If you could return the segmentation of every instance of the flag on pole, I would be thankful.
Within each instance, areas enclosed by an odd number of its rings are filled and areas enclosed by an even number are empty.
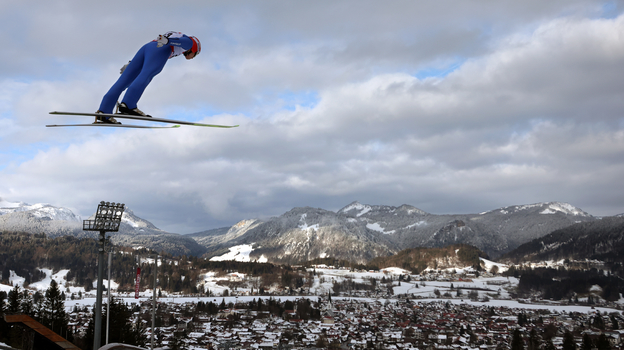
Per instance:
[[[137,269],[135,288],[135,299],[137,299],[139,298],[140,282],[140,274],[141,270],[139,266]]]

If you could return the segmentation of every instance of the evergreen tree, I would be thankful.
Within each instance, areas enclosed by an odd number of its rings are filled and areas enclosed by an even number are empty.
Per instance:
[[[535,328],[532,328],[530,333],[529,338],[527,349],[528,350],[538,350],[540,346],[541,340],[540,342],[539,336]]]
[[[524,342],[522,336],[522,335],[519,329],[515,329],[512,336],[511,349],[512,350],[524,350]]]
[[[147,327],[140,317],[137,317],[129,335],[129,341],[134,345],[142,347],[145,347],[147,343],[147,338],[146,333]]]
[[[56,281],[52,280],[50,287],[46,290],[43,305],[41,323],[56,333],[62,336],[67,336],[68,318],[65,309],[64,303],[65,303],[64,295],[60,290]]]
[[[619,325],[617,320],[614,314],[612,314],[611,313],[610,318],[612,324],[612,328],[613,330],[617,330],[619,329]]]
[[[8,337],[9,331],[10,329],[8,324],[4,321],[4,317],[3,317],[6,311],[5,301],[7,300],[7,293],[3,291],[0,291],[0,342],[2,342],[6,343],[9,341]]]
[[[43,295],[40,291],[36,291],[33,295],[32,299],[34,312],[34,318],[38,320],[42,320],[42,314],[44,307],[43,308],[44,299],[45,299]]]
[[[20,289],[18,285],[16,284],[12,290],[8,293],[8,304],[7,314],[19,314],[21,311],[21,299],[22,293],[20,293]]]
[[[23,314],[33,317],[35,317],[34,312],[35,314],[33,299],[30,295],[28,290],[25,289],[22,293],[22,294],[20,302],[20,312]]]
[[[139,317],[136,318],[136,323],[133,323],[133,312],[130,307],[125,304],[121,299],[112,298],[110,306],[109,331],[109,343],[121,343],[143,347],[146,343],[146,330]],[[80,344],[82,349],[91,350],[94,339],[95,327],[95,309],[91,314],[91,316],[85,336],[78,341],[76,345]],[[108,310],[105,307],[102,316],[102,326],[100,338],[103,342],[106,338],[106,319]]]
[[[607,337],[604,333],[601,333],[596,343],[596,346],[598,350],[611,350],[611,346],[609,341]]]
[[[6,309],[5,304],[5,302],[7,298],[7,293],[3,291],[0,291],[0,319],[4,314]]]
[[[566,330],[563,337],[563,344],[562,349],[565,350],[577,350],[576,344],[573,336],[570,332]]]
[[[23,295],[20,291],[20,287],[16,284],[13,289],[9,291],[8,296],[8,307],[6,311],[7,314],[21,314],[21,299]],[[20,346],[22,342],[23,333],[23,329],[19,327],[12,327],[4,322],[4,318],[2,318],[2,322],[7,326],[1,328],[5,328],[9,332],[2,332],[1,335],[4,335],[7,342],[10,346],[16,347]]]
[[[544,327],[543,336],[543,338],[547,340],[551,340],[556,334],[557,332],[557,328],[554,324],[550,323]]]
[[[598,313],[593,319],[592,326],[599,329],[604,330],[605,328],[605,324],[603,318]]]
[[[140,318],[137,318],[137,323],[133,324],[133,312],[122,300],[113,298],[110,305],[109,332],[109,343],[121,343],[139,346],[144,346],[146,341],[145,328],[140,321]],[[103,314],[102,319],[106,321],[108,310],[105,309]],[[104,325],[102,332],[101,339],[105,339],[106,330]]]
[[[581,350],[591,350],[593,346],[593,342],[592,342],[591,338],[588,333],[583,334]]]
[[[518,325],[522,327],[526,322],[526,315],[523,313],[519,313],[517,317],[518,319],[517,321]]]

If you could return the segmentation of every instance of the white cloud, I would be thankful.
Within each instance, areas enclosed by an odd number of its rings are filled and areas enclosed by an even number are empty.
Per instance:
[[[600,18],[602,8],[594,2],[532,2],[502,6],[490,2],[454,3],[458,13],[436,4],[362,2],[359,7],[347,2],[330,4],[269,2],[233,6],[228,3],[184,2],[190,12],[160,11],[158,5],[128,4],[127,13],[141,11],[146,16],[132,23],[124,12],[115,18],[105,5],[80,5],[70,0],[47,17],[45,4],[31,15],[16,4],[9,8],[17,17],[24,16],[27,34],[16,47],[37,46],[41,52],[29,61],[0,58],[0,161],[0,197],[16,201],[49,203],[75,208],[87,216],[101,200],[124,202],[137,214],[164,229],[184,233],[232,224],[242,219],[278,215],[295,206],[314,206],[335,210],[355,200],[372,204],[411,204],[433,213],[478,212],[505,205],[565,200],[595,215],[622,213],[622,197],[613,191],[624,174],[621,164],[624,148],[622,108],[624,45],[624,17]],[[191,62],[179,57],[169,62],[148,88],[138,106],[154,115],[242,126],[233,130],[183,127],[175,130],[46,129],[45,123],[86,122],[90,118],[49,116],[51,110],[93,111],[118,75],[118,70],[153,33],[172,29],[186,31],[201,38],[204,52]],[[172,28],[155,28],[155,21],[170,16]],[[65,21],[59,29],[47,29],[57,17]],[[86,15],[94,11],[104,12],[101,16]]]

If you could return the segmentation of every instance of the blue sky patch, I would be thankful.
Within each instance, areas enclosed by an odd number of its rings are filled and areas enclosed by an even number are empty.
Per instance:
[[[423,80],[427,78],[443,78],[456,70],[462,66],[466,59],[457,59],[446,65],[440,66],[434,66],[422,69],[415,73],[414,76],[420,80]]]
[[[313,108],[317,105],[320,100],[320,98],[317,91],[307,90],[309,91],[298,91],[300,92],[290,91],[283,92],[279,95],[279,99],[283,104],[283,109],[290,110],[295,110],[298,106],[309,109]]]
[[[601,8],[602,12],[601,16],[602,18],[611,19],[616,18],[619,14],[617,1],[608,1],[603,4]]]

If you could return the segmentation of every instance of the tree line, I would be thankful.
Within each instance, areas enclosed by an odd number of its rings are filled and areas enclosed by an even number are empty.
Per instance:
[[[507,270],[506,274],[519,276],[519,280],[518,291],[521,296],[529,296],[533,293],[539,293],[545,299],[551,299],[558,300],[567,299],[573,302],[578,302],[578,296],[587,297],[587,303],[592,303],[593,299],[589,289],[593,286],[598,286],[602,289],[599,293],[600,297],[608,301],[617,301],[620,297],[620,293],[624,293],[624,280],[608,272],[594,268],[587,270],[574,270],[562,268],[537,268],[515,269]]]

